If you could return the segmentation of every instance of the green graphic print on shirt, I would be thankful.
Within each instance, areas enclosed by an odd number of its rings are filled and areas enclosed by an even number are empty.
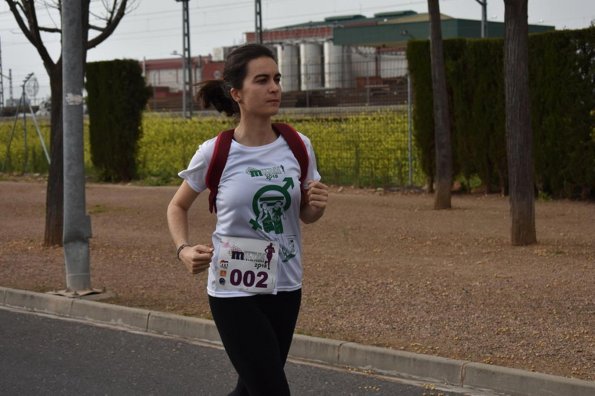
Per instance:
[[[288,236],[284,235],[283,219],[285,218],[285,212],[291,207],[291,196],[289,191],[295,187],[294,180],[290,177],[285,177],[282,185],[273,184],[262,187],[255,194],[252,200],[252,207],[255,217],[250,220],[251,227],[256,230],[261,230],[267,233],[272,233],[277,234],[281,246],[280,257],[284,263],[296,255],[295,244],[295,236]],[[246,172],[252,177],[265,176],[267,180],[276,179],[280,173],[284,173],[284,169],[281,165],[280,167],[275,167],[277,171],[272,176],[269,168],[269,172],[263,172],[259,170],[250,169]]]

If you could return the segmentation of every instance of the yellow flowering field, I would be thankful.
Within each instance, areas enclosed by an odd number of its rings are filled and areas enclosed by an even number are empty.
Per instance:
[[[275,121],[289,123],[310,138],[315,148],[319,170],[325,181],[330,184],[370,187],[405,186],[409,184],[409,171],[408,131],[406,113],[391,111],[380,111],[372,113],[324,116],[285,115],[277,117]],[[216,135],[219,131],[233,127],[235,120],[219,116],[199,116],[190,120],[168,114],[146,113],[143,118],[143,134],[139,144],[138,159],[138,173],[145,184],[159,184],[178,183],[177,172],[185,168],[201,142]],[[14,126],[14,119],[5,119],[0,122],[0,167],[2,172],[32,173],[46,173],[48,168],[40,142],[32,122],[27,120],[26,152],[22,119]],[[412,144],[412,185],[422,185],[424,177],[416,164],[416,150]],[[88,145],[88,125],[86,121],[85,126],[85,166],[89,175],[93,174]],[[44,141],[49,151],[49,119],[38,120]]]
[[[24,120],[22,115],[17,118],[4,118],[0,120],[0,172],[7,172],[34,173],[46,173],[48,169],[48,165],[33,119],[28,115]],[[49,136],[50,127],[49,120],[42,119],[38,121],[38,126],[45,145],[49,154],[50,146]]]

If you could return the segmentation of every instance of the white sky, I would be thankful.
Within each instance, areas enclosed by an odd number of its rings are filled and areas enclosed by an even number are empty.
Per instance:
[[[168,58],[173,50],[182,51],[182,4],[173,0],[136,0],[136,7],[124,18],[114,34],[103,43],[88,53],[88,61],[107,60],[121,58],[137,59]],[[190,15],[191,51],[192,56],[212,54],[213,48],[243,43],[244,32],[254,31],[254,0],[189,0]],[[379,0],[262,0],[263,29],[272,28],[311,21],[320,21],[329,16],[360,14],[370,17],[379,12],[413,10],[419,13],[427,12],[427,1]],[[0,1],[0,38],[2,62],[2,72],[6,77],[12,68],[14,98],[20,97],[20,86],[25,76],[33,71],[40,84],[38,99],[49,95],[49,81],[38,54],[19,29],[5,2]],[[529,23],[551,25],[559,29],[575,29],[588,27],[595,18],[595,0],[529,0]],[[441,0],[440,5],[441,13],[457,18],[481,20],[481,7],[476,0]],[[504,21],[504,0],[488,0],[488,19],[492,21]],[[58,57],[60,50],[59,36],[55,34],[45,38],[46,46],[55,61]],[[41,11],[38,18],[47,24],[51,22],[50,13]],[[9,99],[8,80],[4,78],[4,98]],[[100,4],[99,0],[92,0],[92,4]]]

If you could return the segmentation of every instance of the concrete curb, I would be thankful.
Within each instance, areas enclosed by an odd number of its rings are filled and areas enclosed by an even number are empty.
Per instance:
[[[388,349],[347,342],[300,335],[295,335],[290,352],[291,357],[312,361],[334,366],[351,367],[368,370],[386,375],[452,386],[476,391],[479,389],[514,396],[562,395],[575,396],[595,396],[595,382],[580,380],[521,370]],[[220,340],[216,327],[212,321],[147,310],[26,291],[0,287],[0,305],[12,308],[98,323],[108,324],[133,330],[219,344]]]

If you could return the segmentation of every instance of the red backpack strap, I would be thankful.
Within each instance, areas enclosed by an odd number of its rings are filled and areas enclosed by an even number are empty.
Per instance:
[[[302,139],[297,131],[290,125],[283,123],[273,123],[273,128],[282,135],[287,142],[293,154],[298,161],[300,168],[300,187],[303,196],[305,192],[303,187],[303,183],[307,175],[309,163],[309,157],[307,149]],[[306,202],[302,199],[302,204]]]
[[[211,213],[217,212],[216,203],[216,198],[221,177],[224,168],[226,164],[233,136],[234,130],[232,129],[220,132],[216,139],[213,153],[206,174],[206,184],[210,191],[209,198],[209,209]]]
[[[233,137],[234,129],[220,132],[216,139],[214,149],[206,175],[206,184],[210,191],[209,198],[209,208],[210,212],[217,212],[216,203],[216,198],[221,177],[224,168],[226,164]],[[306,146],[296,130],[288,124],[280,123],[274,123],[273,128],[283,136],[300,166],[300,189],[303,195],[306,193],[302,186],[307,174],[309,163],[309,158]],[[304,198],[301,203],[305,203]]]

